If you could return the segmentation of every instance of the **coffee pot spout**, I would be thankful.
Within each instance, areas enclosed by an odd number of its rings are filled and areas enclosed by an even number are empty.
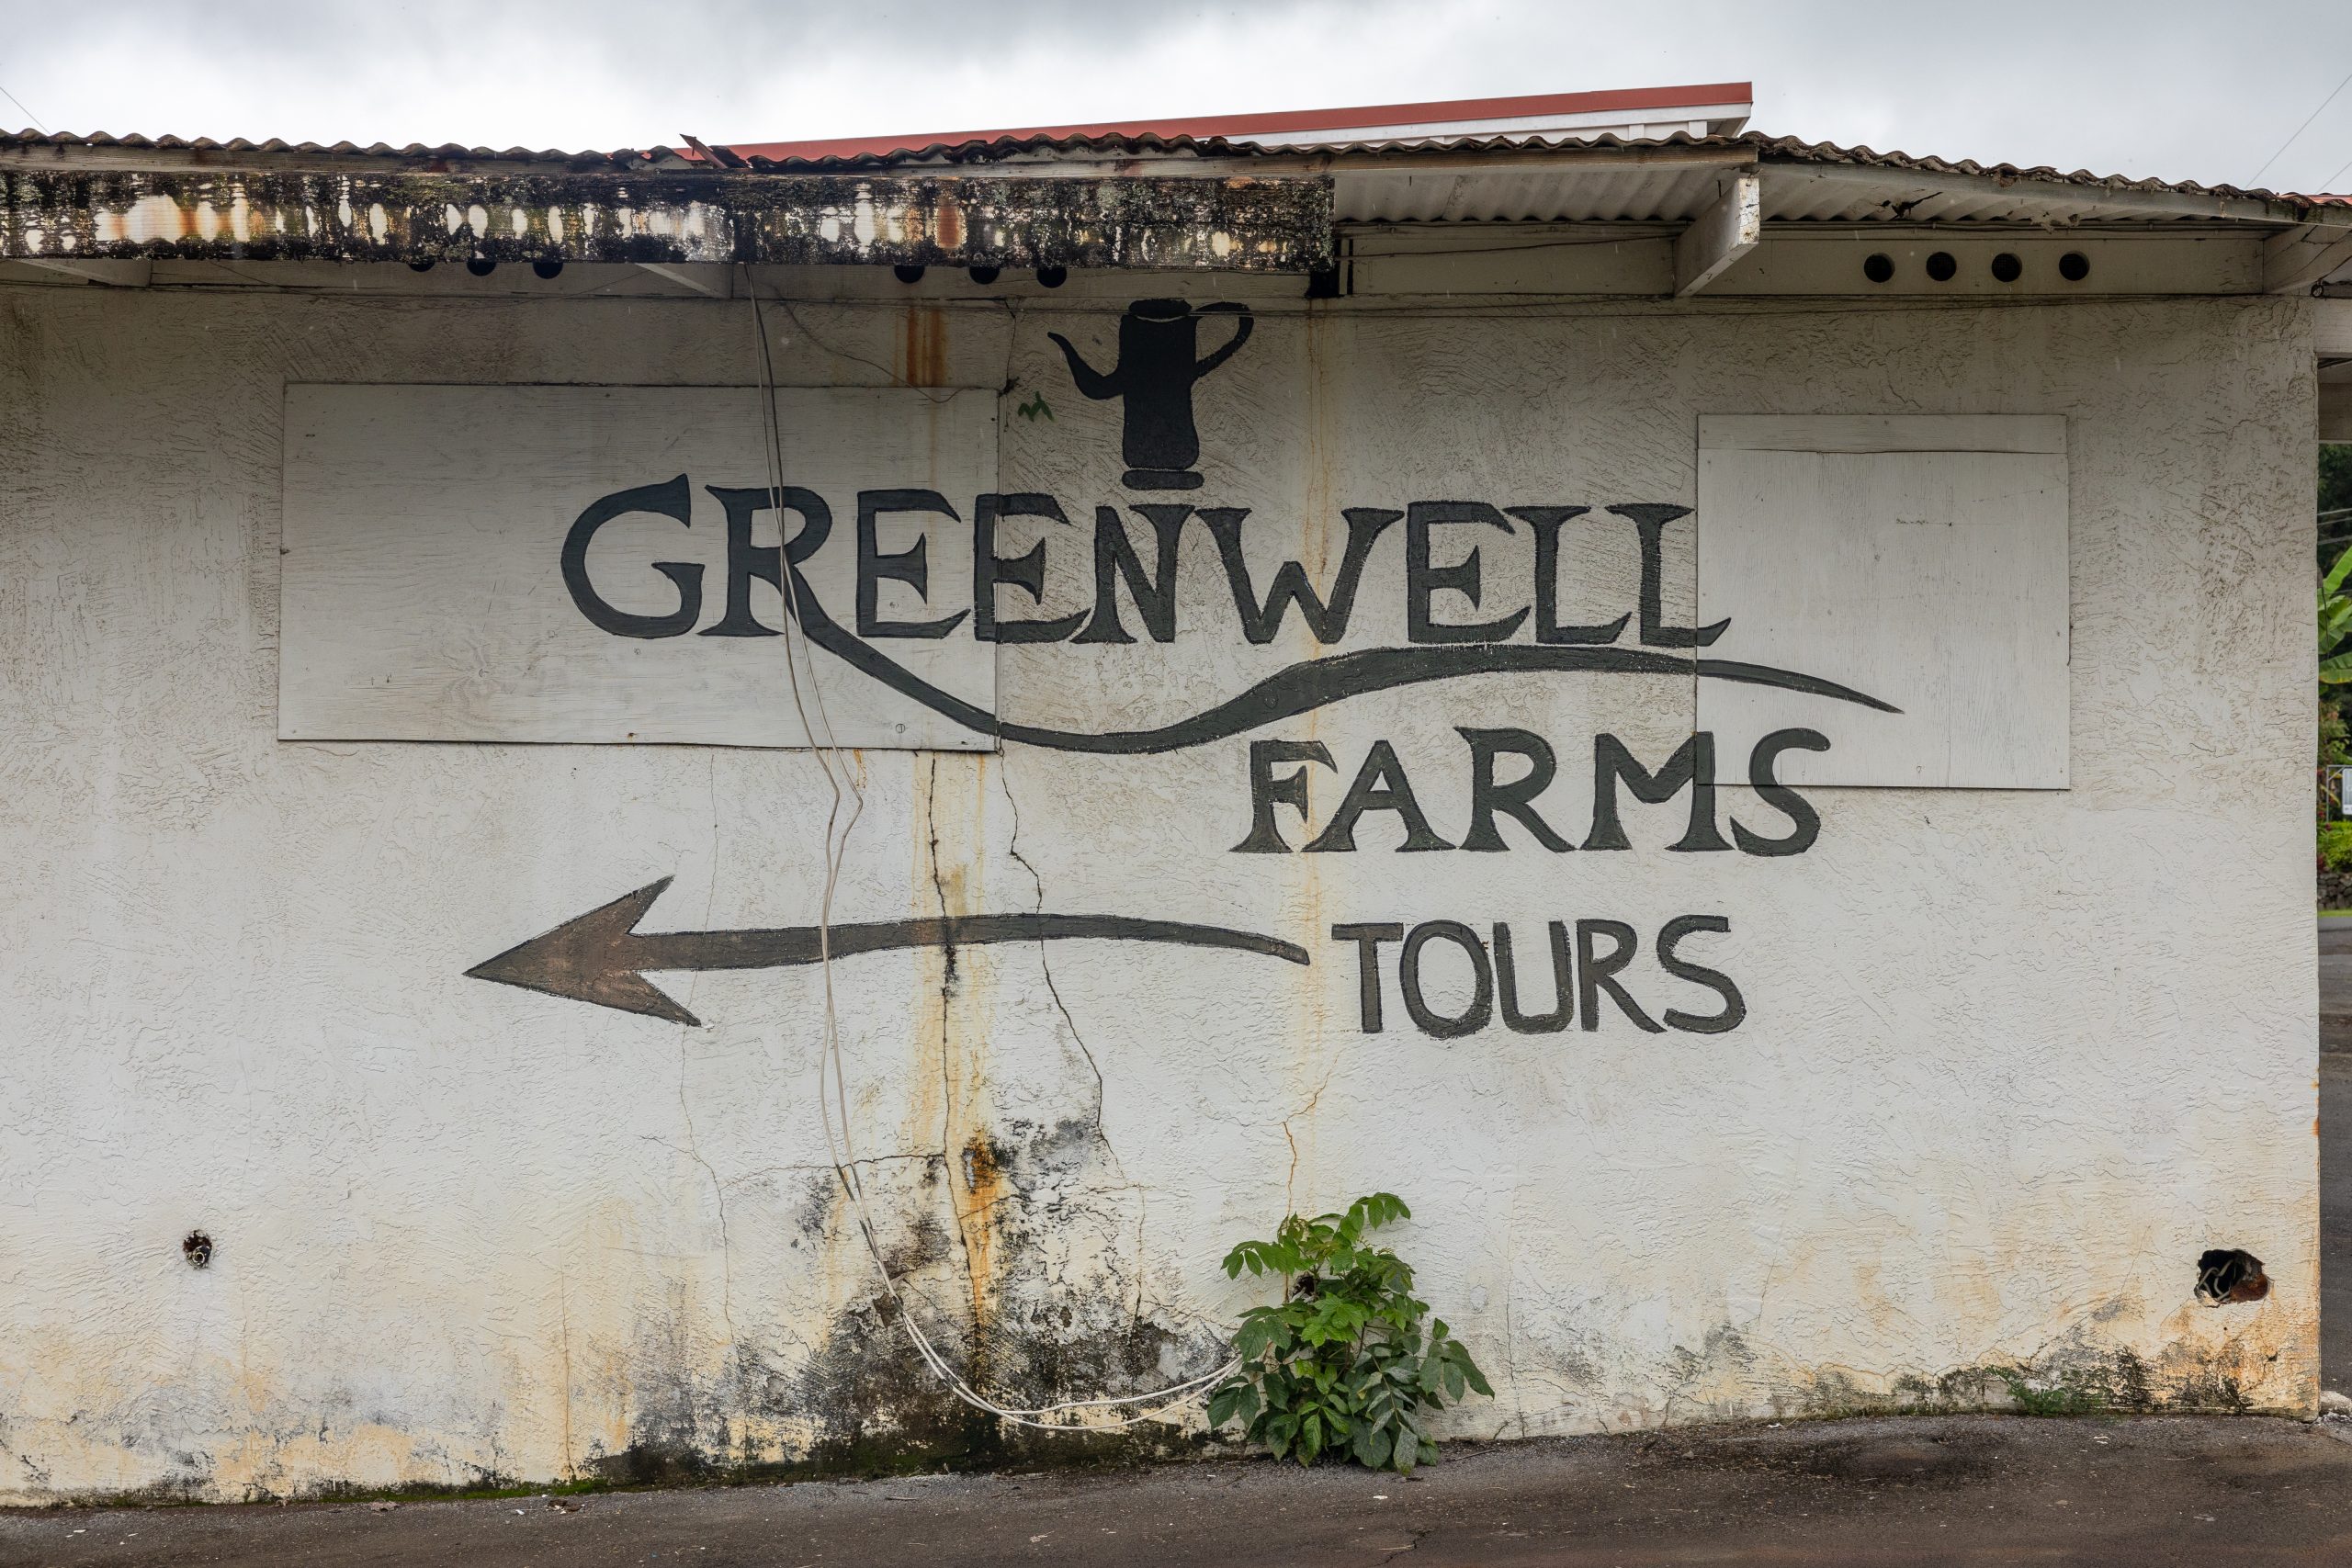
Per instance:
[[[1092,367],[1069,340],[1058,333],[1048,333],[1048,338],[1060,348],[1068,363],[1073,381],[1082,394],[1091,400],[1102,400],[1122,395],[1121,378],[1116,373],[1105,374]]]

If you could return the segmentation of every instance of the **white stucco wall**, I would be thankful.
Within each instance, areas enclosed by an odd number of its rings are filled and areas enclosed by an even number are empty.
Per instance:
[[[1213,1335],[1263,1290],[1216,1270],[1232,1241],[1380,1187],[1414,1205],[1397,1243],[1498,1385],[1451,1429],[1510,1436],[2001,1395],[2004,1366],[2134,1401],[2307,1410],[2317,1397],[2315,1009],[2308,817],[2311,356],[2299,303],[2180,300],[1979,310],[1336,301],[1263,299],[1255,339],[1199,403],[1209,505],[1249,505],[1272,560],[1336,561],[1340,508],[1431,500],[1693,502],[1699,413],[2059,413],[2070,439],[2071,788],[2062,791],[1807,790],[1823,826],[1804,855],[1672,854],[1685,804],[1627,807],[1632,852],[1399,854],[1377,817],[1353,855],[1235,855],[1250,820],[1246,736],[1155,757],[865,751],[837,919],[1047,908],[1199,920],[1299,941],[1315,963],[1086,942],[869,955],[834,968],[856,1137],[886,1241],[977,1382],[1021,1401],[1135,1387],[1211,1364]],[[875,1278],[831,1179],[815,1100],[822,988],[813,968],[664,976],[700,1029],[465,978],[469,965],[639,886],[673,875],[646,930],[787,926],[815,917],[828,795],[808,753],[731,749],[277,741],[280,402],[288,381],[748,385],[756,377],[747,307],[724,301],[346,297],[21,288],[0,291],[0,1498],[163,1491],[213,1497],[910,1452],[978,1454],[874,1306]],[[1419,1033],[1361,1032],[1350,921],[1510,920],[1536,976],[1544,919],[1611,917],[1650,933],[1687,911],[1728,917],[1691,954],[1736,977],[1749,1014],[1733,1032]],[[1120,505],[1117,410],[1073,392],[1048,329],[1109,360],[1117,298],[964,310],[811,304],[768,317],[786,383],[1002,386],[999,485]],[[1498,675],[1354,699],[1252,734],[1328,743],[1318,811],[1384,738],[1449,840],[1466,818],[1464,724],[1535,729],[1561,757],[1547,818],[1580,838],[1598,729],[1657,765],[1692,722],[1687,678]],[[1198,708],[1312,647],[1241,648],[1214,554],[1193,544],[1178,645],[1002,647],[997,693],[1008,717],[1098,730]],[[2254,1251],[2276,1283],[2266,1303],[2212,1310],[2191,1299],[2196,1258],[2213,1246]],[[1609,615],[1634,603],[1631,536],[1596,533],[1583,577]],[[1348,647],[1399,637],[1394,536]],[[1056,541],[1048,600],[1084,603],[1091,564]],[[1666,616],[1686,624],[1695,601],[1687,539],[1670,551]],[[1706,1007],[1645,966],[1628,978],[1667,1006]],[[1726,814],[1779,827],[1746,789],[1724,789]],[[179,1241],[200,1227],[218,1251],[191,1269]]]

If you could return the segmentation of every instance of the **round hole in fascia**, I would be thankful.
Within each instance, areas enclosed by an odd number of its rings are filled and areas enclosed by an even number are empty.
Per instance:
[[[893,268],[894,276],[903,284],[910,285],[920,282],[925,275],[926,268],[922,265],[911,264],[898,264]]]
[[[494,260],[489,257],[477,255],[469,259],[466,264],[466,268],[470,275],[479,277],[488,276],[494,271],[497,264]]]
[[[972,282],[982,287],[993,285],[1001,276],[1001,270],[998,266],[982,265],[969,267],[967,273]]]
[[[2058,265],[2059,275],[2068,282],[2082,282],[2089,276],[2091,263],[2086,254],[2078,251],[2070,251],[2062,256]]]
[[[1036,270],[1036,281],[1044,288],[1050,289],[1061,288],[1068,280],[1068,268],[1060,265],[1045,265]]]
[[[2018,282],[2022,274],[2022,264],[2020,258],[2013,253],[2004,252],[1995,255],[1990,265],[1990,271],[1996,281],[2006,284]]]
[[[532,269],[536,276],[543,280],[551,280],[560,276],[565,264],[560,259],[544,257],[532,262]]]
[[[1894,276],[1895,265],[1891,256],[1882,253],[1874,253],[1864,259],[1863,271],[1866,279],[1874,284],[1885,284]]]
[[[1926,260],[1925,269],[1930,279],[1939,283],[1951,281],[1958,271],[1956,259],[1948,252],[1939,251],[1931,254]]]

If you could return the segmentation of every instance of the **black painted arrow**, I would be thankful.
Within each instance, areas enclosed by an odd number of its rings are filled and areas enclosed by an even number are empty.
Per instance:
[[[810,964],[823,957],[819,927],[639,934],[632,929],[672,881],[667,876],[527,941],[467,971],[467,976],[691,1025],[701,1021],[642,976],[649,971],[739,970]],[[1251,952],[1306,965],[1310,958],[1305,947],[1272,937],[1221,928],[1141,918],[1037,912],[942,917],[832,925],[827,945],[835,958],[887,950],[1043,940],[1092,939],[1155,942]]]

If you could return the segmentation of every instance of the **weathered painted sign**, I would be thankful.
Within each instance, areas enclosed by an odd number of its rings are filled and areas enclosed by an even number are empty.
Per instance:
[[[971,449],[973,421],[909,404],[922,394],[795,393],[778,406],[791,437],[781,486],[699,485],[725,509],[724,614],[697,565],[599,548],[605,529],[625,530],[641,554],[647,518],[690,527],[696,487],[687,473],[585,496],[581,474],[533,487],[500,549],[537,545],[543,637],[604,636],[622,650],[641,644],[692,694],[706,637],[773,638],[751,595],[760,584],[830,660],[810,684],[849,680],[845,744],[879,732],[870,715],[921,710],[878,743],[1016,744],[1068,753],[1150,756],[1246,739],[1247,832],[1228,847],[1240,855],[1353,853],[1367,821],[1393,825],[1402,852],[1508,850],[1504,829],[1535,853],[1631,849],[1621,811],[1687,799],[1687,825],[1668,851],[1792,857],[1815,842],[1821,818],[1784,773],[1784,759],[1836,757],[1827,715],[1859,713],[1873,722],[1859,770],[1816,761],[1810,777],[1826,783],[2064,783],[2064,432],[2060,420],[1705,420],[1700,497],[1722,513],[1722,543],[1699,552],[1702,604],[1740,607],[1707,624],[1673,622],[1665,610],[1668,530],[1712,538],[1688,505],[1654,498],[1405,497],[1341,508],[1345,543],[1320,574],[1296,556],[1253,567],[1248,543],[1301,532],[1238,506],[1156,499],[1204,490],[1194,388],[1250,341],[1247,307],[1141,300],[1120,319],[1115,365],[1100,369],[1062,333],[1049,334],[1082,397],[1122,405],[1123,505],[1028,491],[945,491],[935,449],[915,454],[925,485],[894,470],[909,418],[944,425],[965,472],[992,466]],[[1383,969],[1392,965],[1405,1019],[1429,1037],[1597,1028],[1605,1011],[1645,1032],[1727,1032],[1747,1016],[1738,983],[1690,956],[1686,942],[1731,929],[1722,913],[1679,912],[1646,932],[1618,918],[1474,926],[1458,919],[1335,920],[1326,938],[1356,970],[1362,1032],[1390,1028]],[[1476,677],[1670,676],[1697,688],[1699,723],[1659,751],[1600,730],[1580,820],[1546,796],[1560,770],[1553,741],[1517,724],[1461,724],[1469,817],[1456,839],[1436,829],[1394,744],[1375,738],[1346,764],[1327,741],[1267,733],[1340,704],[1429,693]],[[814,929],[635,933],[664,884],[655,883],[476,966],[473,976],[688,1023],[696,1020],[643,973],[805,964],[820,955]],[[1189,642],[1265,649],[1302,632],[1311,646],[1197,706],[1178,696],[1114,728],[1027,723],[955,677],[1004,647],[1156,645],[1175,660]],[[1308,962],[1306,949],[1275,935],[1125,915],[1078,916],[1043,910],[843,927],[831,952],[1072,937],[1231,948]],[[533,391],[460,395],[469,423],[532,433],[535,452],[571,453],[563,415],[610,430],[617,394]],[[1629,534],[1638,565],[1633,599],[1604,619],[1563,611],[1580,560],[1570,530]],[[317,431],[348,434],[368,416],[405,431],[450,427],[433,393],[369,390],[306,397]],[[1740,620],[1757,622],[1743,646],[1819,652],[1840,675],[1715,652]],[[375,573],[323,582],[401,581],[400,542],[380,526],[361,532]],[[1682,991],[1645,1007],[1620,977],[1644,952]],[[1375,594],[1401,612],[1402,638],[1356,633],[1359,598]],[[650,474],[642,431],[675,430],[680,409],[628,405],[642,425],[621,447]],[[1905,669],[1929,710],[1914,714],[1863,687]],[[311,525],[305,591],[317,597],[338,536]],[[658,607],[624,607],[612,597],[653,575],[672,584]],[[701,391],[688,408],[720,429],[744,399]],[[1048,574],[1048,556],[1089,563],[1076,602]],[[783,705],[773,665],[741,702],[774,714]],[[1432,961],[1468,979],[1439,1000],[1423,980]],[[1346,784],[1335,808],[1312,809],[1316,771]],[[916,519],[910,541],[883,548],[882,517]],[[854,467],[816,450],[815,432],[839,432]],[[442,467],[456,492],[503,492]],[[578,505],[551,572],[553,522]],[[639,739],[669,735],[658,712],[635,721]],[[854,514],[854,555],[835,538],[834,519]],[[1202,353],[1205,323],[1230,323],[1223,343]],[[1724,784],[1746,785],[1736,812],[1718,796]],[[1729,754],[1710,720],[1717,714],[1739,743]]]
[[[1510,835],[1535,853],[1630,849],[1621,810],[1687,799],[1687,825],[1669,851],[1791,857],[1815,843],[1821,818],[1791,783],[2063,785],[2065,775],[2065,428],[2057,418],[1702,418],[1698,434],[1701,507],[1647,496],[1392,496],[1343,506],[1337,562],[1250,559],[1304,530],[1206,496],[1194,391],[1252,338],[1247,306],[1157,299],[1126,308],[1108,369],[1052,332],[1075,391],[1120,409],[1119,501],[997,488],[992,400],[985,391],[786,390],[763,424],[758,393],[720,389],[309,387],[289,392],[284,736],[714,742],[984,748],[1008,742],[1057,752],[1149,756],[1246,740],[1246,855],[1352,853],[1368,820],[1394,825],[1401,852],[1505,851]],[[1722,913],[1676,912],[1645,933],[1618,918],[1474,926],[1457,919],[1335,920],[1327,938],[1357,968],[1361,1031],[1384,1032],[1386,966],[1411,1026],[1431,1037],[1597,1027],[1605,1010],[1646,1032],[1725,1032],[1747,1015],[1737,982],[1690,957],[1684,943],[1731,929]],[[1462,723],[1468,821],[1453,839],[1436,829],[1395,745],[1380,737],[1345,762],[1328,741],[1269,733],[1341,704],[1429,694],[1479,677],[1664,676],[1691,682],[1696,722],[1664,746],[1598,730],[1580,820],[1548,795],[1561,767],[1554,741],[1522,725]],[[812,962],[814,928],[639,934],[656,883],[475,967],[474,976],[692,1023],[644,974]],[[1114,728],[1030,723],[994,702],[999,648],[1153,648],[1172,662],[1202,644],[1282,653],[1204,704],[1171,693]],[[1295,941],[1227,927],[1039,911],[848,928],[831,951],[1078,937],[1241,949],[1308,961]],[[1563,608],[1593,596],[1579,546],[1597,529],[1630,537],[1637,565],[1631,598],[1608,615]],[[1666,614],[1670,532],[1695,545],[1702,621]],[[1705,1003],[1642,1004],[1618,977],[1643,953]],[[780,645],[788,617],[823,656],[794,695]],[[1402,631],[1364,636],[1357,611],[1384,600]],[[1434,1001],[1422,974],[1436,960],[1469,982]],[[1317,772],[1343,792],[1328,812],[1311,806]],[[1841,751],[1830,715],[1864,716]],[[1727,811],[1718,786],[1745,785],[1744,805]]]

